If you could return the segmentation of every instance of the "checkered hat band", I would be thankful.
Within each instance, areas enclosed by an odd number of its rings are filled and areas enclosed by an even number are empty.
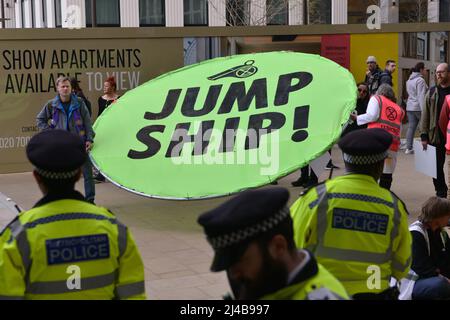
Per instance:
[[[220,249],[234,245],[254,236],[259,233],[265,232],[273,228],[290,215],[290,211],[286,206],[275,215],[255,225],[249,227],[216,237],[212,238],[207,237],[214,250]]]
[[[388,153],[386,150],[385,152],[377,154],[371,155],[352,155],[345,153],[343,153],[343,157],[345,162],[358,165],[374,164],[383,160],[387,157]]]
[[[78,173],[79,169],[67,172],[53,172],[45,170],[39,168],[35,168],[36,172],[43,177],[49,179],[57,180],[68,179],[72,178]]]

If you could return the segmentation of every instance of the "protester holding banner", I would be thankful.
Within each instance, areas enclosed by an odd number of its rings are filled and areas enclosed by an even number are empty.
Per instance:
[[[33,175],[44,196],[32,209],[21,213],[0,233],[0,299],[25,299],[29,300],[70,299],[145,299],[144,268],[142,260],[130,231],[109,210],[89,203],[74,187],[81,174],[81,169],[87,158],[85,143],[80,137],[65,130],[46,130],[32,137],[26,148],[27,157],[34,167]]]
[[[389,280],[391,276],[399,280],[407,275],[411,259],[411,237],[408,227],[408,213],[404,204],[395,194],[379,186],[377,182],[383,170],[384,162],[393,139],[391,135],[381,128],[352,131],[339,141],[339,146],[342,150],[347,174],[327,181],[308,191],[291,206],[291,213],[294,223],[294,237],[297,247],[311,250],[321,264],[340,280],[348,292],[355,299],[396,299],[396,290],[389,288]],[[371,276],[375,271],[377,283],[370,282]]]
[[[203,227],[208,240],[216,253],[210,270],[216,272],[227,270],[234,297],[239,300],[258,299],[283,300],[334,300],[348,299],[348,295],[340,282],[316,261],[314,257],[309,251],[296,249],[293,238],[292,220],[287,207],[289,192],[283,188],[273,188],[264,190],[248,191],[241,194],[199,217],[198,221]]]
[[[369,102],[366,113],[359,116],[351,115],[352,120],[356,120],[358,125],[363,125],[368,124],[368,128],[382,128],[391,134],[393,138],[393,141],[384,164],[383,173],[380,178],[380,186],[390,190],[392,183],[394,170],[395,170],[397,159],[397,155],[400,144],[400,140],[401,126],[405,113],[401,107],[396,104],[396,98],[392,87],[386,84],[381,84],[378,89],[376,95],[372,96]]]
[[[58,94],[55,98],[47,102],[37,116],[37,125],[40,130],[59,129],[69,131],[78,135],[85,141],[86,150],[89,151],[91,150],[95,133],[92,128],[91,119],[86,106],[82,99],[72,93],[70,78],[66,77],[59,77],[56,82]],[[95,199],[95,186],[92,175],[92,165],[88,158],[83,167],[83,172],[85,192],[85,196],[87,200],[93,203]]]

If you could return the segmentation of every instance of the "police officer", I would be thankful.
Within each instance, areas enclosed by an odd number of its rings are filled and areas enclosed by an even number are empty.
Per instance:
[[[74,186],[81,176],[81,169],[87,158],[84,143],[79,136],[63,130],[48,130],[33,136],[26,148],[28,158],[34,167],[33,175],[44,196],[32,209],[20,213],[0,234],[0,299],[145,299],[144,272],[142,260],[129,230],[108,210],[91,204],[78,192],[74,190]]]
[[[226,202],[220,206],[200,216],[198,222],[203,226],[208,241],[216,253],[210,270],[214,272],[226,270],[236,299],[280,299],[284,300],[323,299],[347,299],[348,295],[341,284],[326,270],[321,266],[317,264],[312,254],[306,250],[297,250],[293,240],[292,220],[286,205],[289,197],[288,190],[281,188],[245,192]]]
[[[382,172],[385,159],[392,141],[392,136],[384,130],[376,128],[360,130],[349,133],[340,140],[339,146],[342,150],[347,174],[327,181],[309,190],[295,202],[291,208],[291,212],[294,222],[295,241],[298,247],[310,249],[320,263],[342,282],[348,292],[355,299],[361,298],[380,299],[391,298],[395,290],[389,288],[389,281],[391,276],[399,280],[407,275],[411,261],[411,236],[408,230],[407,209],[401,200],[393,193],[377,184]]]

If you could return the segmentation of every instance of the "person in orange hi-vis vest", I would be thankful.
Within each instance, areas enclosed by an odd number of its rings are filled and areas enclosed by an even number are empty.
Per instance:
[[[385,159],[383,173],[379,181],[380,186],[389,190],[392,184],[394,170],[395,170],[397,159],[397,155],[400,145],[400,137],[402,121],[405,115],[405,113],[401,107],[396,104],[396,98],[392,87],[387,84],[381,84],[375,95],[372,96],[369,102],[366,113],[357,116],[352,114],[351,119],[357,122],[357,126],[368,124],[368,128],[380,128],[385,130],[393,136],[393,141],[390,147],[388,157]]]

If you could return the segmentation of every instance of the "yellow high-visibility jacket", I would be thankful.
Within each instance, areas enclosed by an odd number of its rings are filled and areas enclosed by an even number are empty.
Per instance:
[[[345,289],[341,283],[321,265],[317,263],[312,256],[311,259],[296,278],[302,279],[274,293],[262,297],[262,300],[348,300],[349,297]]]
[[[113,214],[107,210],[84,201],[73,199],[64,199],[50,202],[21,213],[0,233],[0,299],[145,299],[144,269],[142,260],[132,236],[126,226],[119,222]]]
[[[350,295],[357,293],[378,293],[389,288],[389,281],[391,276],[399,280],[407,275],[411,262],[411,236],[408,229],[407,212],[405,206],[392,192],[380,187],[371,176],[359,174],[348,174],[325,182],[311,189],[294,203],[291,208],[291,213],[294,223],[294,238],[298,247],[308,249],[314,254],[318,261],[342,283]]]

